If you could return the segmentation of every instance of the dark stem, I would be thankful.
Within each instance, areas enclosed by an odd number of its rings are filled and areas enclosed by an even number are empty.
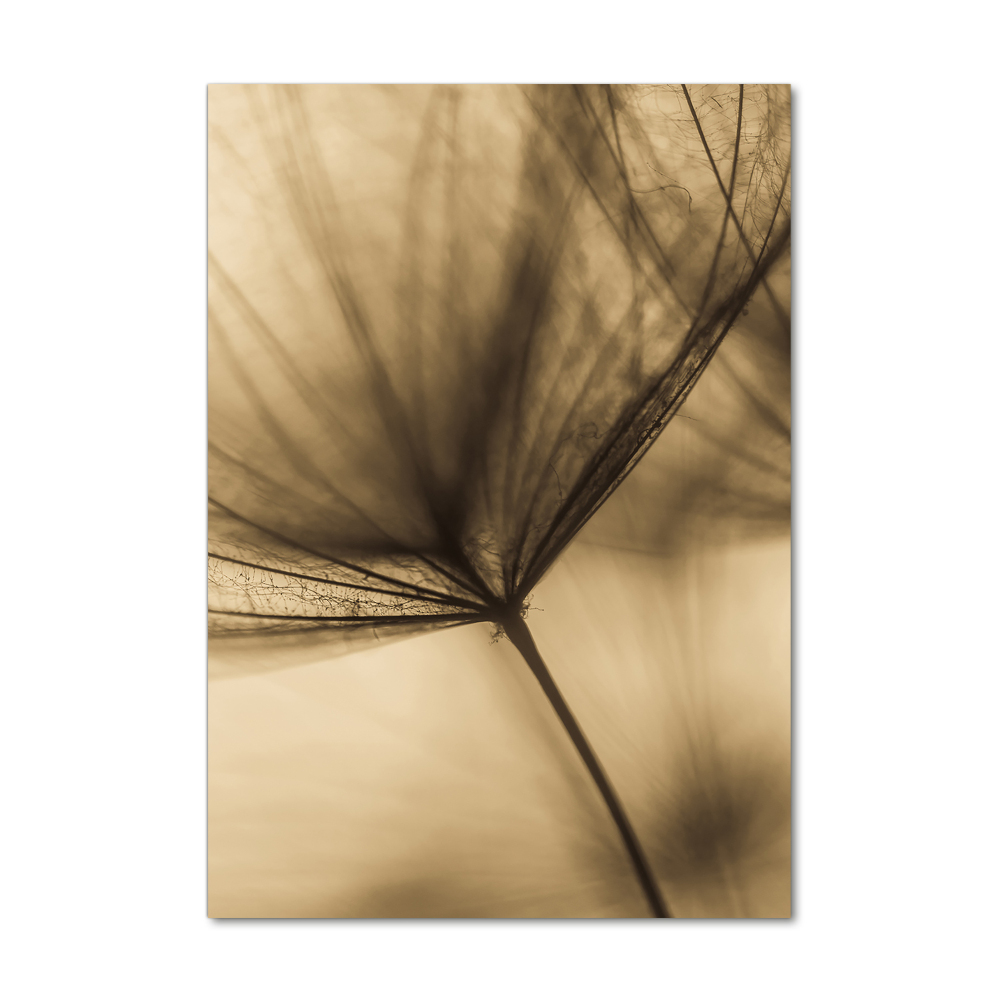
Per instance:
[[[650,908],[656,917],[671,917],[640,843],[618,798],[597,757],[555,683],[536,646],[530,631],[520,615],[515,613],[504,619],[502,623],[507,636],[521,654],[539,683],[581,757],[603,798],[618,829]]]

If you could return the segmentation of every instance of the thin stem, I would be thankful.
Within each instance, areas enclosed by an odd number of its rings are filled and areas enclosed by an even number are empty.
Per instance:
[[[539,652],[529,629],[519,614],[515,613],[504,619],[502,623],[507,636],[520,653],[535,676],[581,757],[603,798],[618,829],[650,908],[656,917],[671,917],[670,913],[660,891],[654,874],[637,837],[612,785],[606,775],[597,757],[555,683]]]

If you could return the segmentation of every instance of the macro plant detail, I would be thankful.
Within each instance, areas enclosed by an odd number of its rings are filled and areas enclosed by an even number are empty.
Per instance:
[[[480,622],[492,623],[521,653],[601,794],[653,916],[671,916],[652,865],[607,774],[542,658],[527,624],[532,592],[585,525],[620,486],[675,416],[739,319],[761,296],[786,328],[788,313],[769,282],[790,241],[790,124],[788,88],[780,86],[215,86],[210,91],[209,234],[209,639],[225,670],[253,672],[309,655],[348,652],[368,643]]]

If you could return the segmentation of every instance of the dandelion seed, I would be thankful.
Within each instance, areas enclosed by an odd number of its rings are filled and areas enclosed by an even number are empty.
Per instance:
[[[357,643],[485,621],[515,645],[542,687],[603,797],[654,915],[669,915],[651,866],[606,775],[545,665],[524,620],[529,593],[663,431],[787,247],[789,156],[787,87],[342,87],[212,87],[210,114],[210,635],[254,670],[263,649],[356,649]]]

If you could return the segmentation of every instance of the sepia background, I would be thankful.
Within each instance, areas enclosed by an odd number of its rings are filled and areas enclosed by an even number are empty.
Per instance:
[[[742,313],[693,391],[659,439],[533,590],[527,619],[543,655],[625,804],[675,916],[686,917],[781,917],[790,915],[790,268],[787,250]],[[217,643],[210,651],[209,724],[209,915],[216,917],[633,917],[649,915],[615,828],[574,749],[515,649],[484,623],[389,642],[276,647],[265,638],[232,649]],[[274,178],[248,155],[255,127],[233,87],[210,90],[210,249],[242,263],[244,284],[252,288],[261,261],[246,228]],[[392,148],[426,94],[409,88],[330,88],[341,93],[339,131],[325,152],[336,164],[357,220],[403,212],[406,199],[394,174],[373,172],[366,147]],[[382,280],[370,259],[358,264],[371,289]],[[649,88],[657,108],[677,95]],[[502,172],[502,162],[476,166]]]

